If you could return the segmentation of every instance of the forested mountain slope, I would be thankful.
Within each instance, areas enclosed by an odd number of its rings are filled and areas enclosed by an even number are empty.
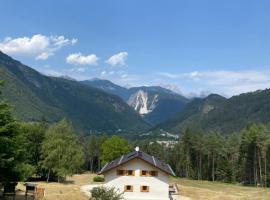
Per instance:
[[[173,117],[177,113],[181,111],[189,100],[183,96],[172,91],[158,86],[147,86],[135,87],[127,88],[119,86],[107,80],[95,79],[91,79],[93,80],[82,81],[82,83],[98,88],[112,94],[118,95],[120,97],[125,101],[138,113],[147,121],[153,125],[157,125],[157,124],[165,121]]]
[[[243,94],[226,99],[218,95],[210,95],[203,99],[198,99],[196,98],[187,105],[184,110],[172,119],[165,122],[157,126],[154,130],[163,129],[170,132],[177,133],[181,133],[186,127],[191,126],[201,128],[207,131],[215,130],[224,133],[231,133],[235,131],[239,131],[245,127],[249,122],[257,122],[266,123],[270,122],[270,89],[262,90]]]
[[[51,77],[45,76],[0,52],[0,79],[5,81],[5,85],[3,89],[3,97],[9,101],[13,106],[13,112],[18,119],[28,121],[37,121],[43,118],[50,122],[55,122],[65,117],[72,121],[76,128],[86,133],[92,130],[99,131],[114,132],[120,129],[125,132],[146,130],[149,126],[145,121],[119,97],[114,95],[108,94],[95,88],[87,86],[76,81],[69,80],[62,78]]]

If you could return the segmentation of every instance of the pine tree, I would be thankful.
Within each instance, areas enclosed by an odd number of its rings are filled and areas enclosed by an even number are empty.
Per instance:
[[[1,100],[0,103],[0,185],[3,184],[4,185],[10,182],[16,182],[20,180],[23,180],[28,177],[32,173],[31,167],[25,163],[25,159],[24,154],[25,150],[21,144],[23,138],[19,131],[19,125],[14,119],[11,114],[10,107],[5,101]],[[0,81],[0,85],[3,85],[3,82]]]
[[[242,179],[250,184],[254,184],[255,186],[260,185],[266,185],[267,175],[267,150],[269,146],[269,135],[266,129],[263,125],[257,125],[253,123],[247,126],[243,133],[241,141],[241,150],[240,148],[241,157],[240,155],[243,170]]]

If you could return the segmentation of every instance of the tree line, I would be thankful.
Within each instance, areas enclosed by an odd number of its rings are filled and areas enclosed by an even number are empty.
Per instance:
[[[87,137],[76,133],[70,122],[66,118],[55,124],[49,124],[44,121],[32,123],[20,122],[16,121],[11,113],[11,108],[9,104],[2,100],[0,103],[0,186],[8,182],[14,182],[25,180],[30,177],[37,177],[47,180],[64,181],[67,176],[87,170],[93,172],[99,171],[104,164],[132,150],[135,146],[139,146],[142,150],[161,159],[170,164],[177,176],[193,179],[229,182],[236,183],[236,182],[245,184],[266,187],[270,185],[270,133],[269,128],[261,124],[252,123],[246,126],[241,132],[228,135],[223,135],[217,132],[206,133],[202,130],[197,128],[187,128],[175,145],[166,146],[149,140],[129,141],[118,136],[108,137],[106,134],[97,136],[93,135]]]
[[[109,137],[105,135],[98,137],[94,136],[88,137],[81,137],[76,134],[71,124],[68,120],[64,119],[54,124],[50,125],[44,122],[34,123],[16,122],[11,115],[8,104],[4,103],[0,103],[0,186],[6,183],[21,181],[33,177],[49,181],[56,181],[60,182],[65,181],[66,177],[84,171],[90,171],[95,172],[101,169],[102,165],[115,158],[130,151],[131,147],[127,140],[117,136]]]
[[[162,159],[169,163],[175,171],[177,176],[193,179],[201,180],[220,181],[234,183],[238,182],[247,185],[264,186],[266,187],[270,185],[270,133],[269,128],[261,124],[249,123],[241,132],[228,135],[223,135],[217,132],[204,133],[203,131],[197,128],[187,128],[180,138],[176,145],[169,147],[156,143],[149,144],[149,141],[137,142],[145,151]]]
[[[88,163],[84,168],[93,172],[99,171],[102,165],[109,161],[116,158],[138,146],[144,151],[170,164],[178,177],[200,180],[219,181],[231,183],[241,183],[244,185],[249,185],[262,186],[266,187],[270,185],[270,128],[262,124],[250,123],[240,132],[224,135],[218,132],[211,132],[207,133],[198,128],[187,128],[181,136],[175,145],[165,145],[152,140],[148,140],[128,141],[122,138],[115,136],[108,140],[108,137],[104,135],[100,137],[96,136],[89,137],[86,143],[87,158],[85,164]]]
[[[0,188],[12,182],[24,181],[31,177],[37,178],[49,181],[64,181],[66,177],[85,170],[98,171],[105,162],[109,161],[119,155],[130,151],[130,145],[125,139],[115,136],[110,138],[105,135],[98,137],[93,136],[89,137],[80,136],[74,129],[68,120],[64,119],[54,124],[49,124],[42,120],[39,122],[33,122],[29,123],[16,121],[12,115],[11,110],[11,106],[2,99],[0,102]],[[0,81],[0,86],[4,83]]]

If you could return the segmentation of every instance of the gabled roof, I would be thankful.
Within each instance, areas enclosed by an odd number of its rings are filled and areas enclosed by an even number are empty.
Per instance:
[[[101,170],[98,174],[103,174],[113,169],[130,161],[136,158],[140,159],[157,168],[166,173],[170,175],[175,176],[175,174],[171,168],[169,164],[167,164],[148,154],[144,152],[140,151],[133,151],[118,158],[106,164]]]

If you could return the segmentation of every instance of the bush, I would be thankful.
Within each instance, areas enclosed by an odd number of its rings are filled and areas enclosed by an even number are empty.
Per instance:
[[[91,190],[91,195],[92,193],[90,200],[121,200],[125,199],[123,197],[123,193],[119,193],[119,191],[114,188],[100,187],[96,187]]]
[[[102,176],[95,176],[93,179],[94,182],[104,182],[104,177]]]

